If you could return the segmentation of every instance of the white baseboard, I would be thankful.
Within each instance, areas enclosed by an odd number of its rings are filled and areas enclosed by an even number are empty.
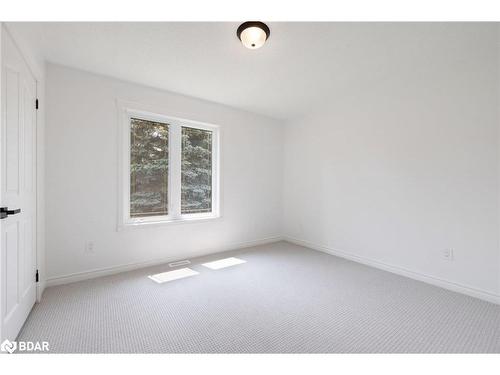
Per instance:
[[[243,242],[225,246],[216,250],[212,249],[210,250],[206,249],[190,254],[190,258],[192,258],[255,246],[272,243],[284,240],[295,244],[360,263],[433,285],[500,305],[500,295],[465,285],[460,284],[410,270],[397,266],[360,256],[344,251],[287,236],[284,237],[278,236],[258,240]],[[177,261],[181,258],[178,256],[133,263],[97,269],[48,278],[45,287],[60,285],[105,276],[171,262]]]
[[[344,251],[306,241],[286,236],[282,238],[288,242],[332,255],[350,260],[380,269],[403,276],[430,284],[446,289],[500,305],[500,295],[487,291],[482,290],[472,287],[449,281],[432,276],[413,271],[397,266],[360,256]]]
[[[86,271],[47,278],[46,283],[46,287],[66,284],[115,274],[119,273],[148,267],[167,263],[180,260],[180,256],[174,256],[165,258],[127,264],[114,266]],[[225,246],[215,250],[213,249],[206,249],[189,254],[189,258],[193,258],[234,250],[282,241],[283,237],[279,236],[238,243]]]

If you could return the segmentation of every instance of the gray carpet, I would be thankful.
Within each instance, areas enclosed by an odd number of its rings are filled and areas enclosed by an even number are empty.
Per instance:
[[[257,247],[196,259],[192,267],[199,275],[163,284],[155,284],[147,275],[170,270],[167,266],[158,266],[47,289],[41,303],[36,305],[17,340],[49,341],[51,352],[96,353],[105,352],[164,353],[370,353],[416,352],[421,353],[450,352],[500,352],[500,307],[486,302],[325,254],[284,242]],[[246,260],[245,264],[219,270],[210,270],[200,265],[203,261],[220,259],[230,255]]]

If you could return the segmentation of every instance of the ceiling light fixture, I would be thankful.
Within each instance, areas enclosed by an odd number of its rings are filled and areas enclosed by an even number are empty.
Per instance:
[[[240,25],[237,30],[237,35],[240,40],[244,46],[250,49],[256,49],[261,47],[266,41],[269,37],[270,33],[270,30],[268,26],[262,22],[256,21],[248,21]]]

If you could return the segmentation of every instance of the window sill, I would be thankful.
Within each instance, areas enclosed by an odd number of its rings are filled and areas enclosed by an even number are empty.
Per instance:
[[[192,224],[208,222],[217,221],[223,217],[220,215],[204,215],[202,216],[194,216],[190,217],[188,216],[177,219],[173,219],[157,220],[158,221],[151,220],[139,221],[120,223],[118,226],[118,231],[128,230],[135,228],[146,228],[166,226],[184,224]]]

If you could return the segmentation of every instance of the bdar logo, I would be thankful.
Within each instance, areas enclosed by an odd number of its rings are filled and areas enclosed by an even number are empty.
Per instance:
[[[0,345],[0,350],[3,352],[13,353],[16,349],[17,348],[17,344],[16,342],[12,342],[7,339]]]

